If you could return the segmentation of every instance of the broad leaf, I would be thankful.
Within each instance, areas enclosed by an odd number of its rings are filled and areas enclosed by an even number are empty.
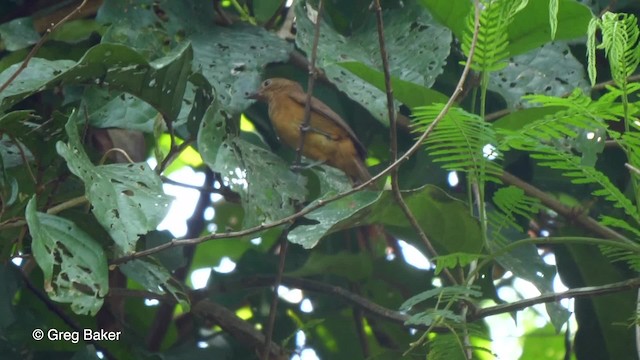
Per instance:
[[[98,243],[82,230],[70,221],[57,216],[36,212],[36,201],[34,196],[28,203],[25,214],[31,235],[33,239],[32,244],[33,255],[44,274],[45,283],[44,288],[52,299],[60,302],[71,303],[72,310],[77,313],[95,315],[102,306],[104,298],[108,292],[108,270],[106,258],[104,251]]]
[[[404,8],[386,11],[384,15],[386,50],[389,57],[391,74],[398,78],[429,88],[441,72],[450,49],[451,33],[445,28],[437,24],[425,10],[413,4],[407,4]],[[375,20],[371,17],[367,23],[348,37],[342,36],[323,21],[321,23],[317,66],[323,69],[328,79],[351,98],[361,104],[376,118],[384,124],[388,124],[386,98],[381,90],[347,71],[339,64],[345,62],[359,62],[378,71],[382,70]],[[303,1],[299,1],[295,6],[297,18],[297,29],[296,44],[310,55],[315,26],[310,18],[315,11]]]
[[[93,212],[99,222],[110,234],[122,253],[129,253],[134,250],[139,236],[155,229],[165,216],[167,212],[170,199],[162,190],[162,184],[156,173],[145,163],[121,164],[112,164],[100,166],[94,166],[85,153],[80,140],[77,128],[77,112],[71,115],[65,128],[69,138],[69,143],[58,142],[56,147],[58,152],[67,162],[69,169],[85,183],[85,193],[93,208]]]

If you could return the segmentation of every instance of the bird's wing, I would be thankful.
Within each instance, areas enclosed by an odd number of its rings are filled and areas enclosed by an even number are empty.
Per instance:
[[[331,120],[341,128],[345,130],[353,141],[354,144],[358,153],[362,159],[366,159],[366,149],[359,140],[356,135],[350,127],[341,117],[325,104],[321,101],[314,97],[311,97],[311,110],[317,112]],[[307,95],[303,92],[289,92],[289,96],[304,107],[306,102]]]

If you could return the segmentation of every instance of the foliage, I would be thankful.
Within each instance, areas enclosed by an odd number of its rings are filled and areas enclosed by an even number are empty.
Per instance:
[[[82,19],[66,19],[50,33],[47,28],[74,9],[58,2],[0,1],[9,11],[0,15],[0,260],[0,345],[8,358],[96,358],[97,353],[117,359],[252,358],[264,353],[265,336],[282,359],[313,350],[322,359],[372,358],[486,358],[500,352],[493,329],[482,321],[486,314],[516,312],[523,308],[516,298],[502,298],[501,287],[519,291],[517,284],[527,280],[542,294],[554,294],[556,275],[570,288],[580,288],[591,297],[577,297],[574,316],[556,301],[544,304],[553,329],[526,331],[523,356],[540,358],[539,348],[553,343],[553,355],[572,350],[578,358],[629,358],[636,353],[632,323],[638,323],[637,292],[627,286],[640,268],[640,135],[637,72],[640,56],[637,6],[615,1],[600,18],[597,0],[591,9],[578,0],[479,0],[478,17],[470,0],[381,1],[386,47],[380,48],[378,15],[368,1],[325,0],[320,14],[318,1],[299,0],[289,9],[281,0],[229,1],[107,0],[80,13]],[[268,109],[247,97],[267,77],[285,77],[307,85],[312,51],[317,50],[314,94],[348,122],[368,151],[369,170],[376,175],[400,158],[396,171],[386,170],[387,186],[380,181],[356,191],[341,171],[318,163],[302,169],[290,167],[296,152],[281,145],[270,124]],[[66,341],[32,338],[34,329],[121,331],[119,341]],[[389,140],[389,107],[398,114],[397,139]],[[186,221],[185,234],[162,232],[167,216],[175,233],[179,221]],[[198,172],[205,182],[194,185],[180,173]],[[458,79],[465,65],[473,70],[460,90]],[[414,268],[412,250],[430,257]],[[169,205],[187,201],[195,210],[176,209]],[[450,108],[446,104],[453,90],[460,95]],[[276,281],[281,299],[273,308]],[[564,349],[563,328],[573,349]],[[319,28],[319,45],[313,50],[313,36]],[[175,198],[169,184],[184,189]],[[537,333],[553,339],[540,345]],[[285,25],[295,16],[295,31]],[[389,154],[396,140],[399,154]],[[599,297],[599,290],[615,291]],[[387,104],[387,91],[395,102]]]

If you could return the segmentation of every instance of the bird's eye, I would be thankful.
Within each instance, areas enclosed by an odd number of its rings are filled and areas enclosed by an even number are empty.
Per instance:
[[[263,87],[266,87],[270,85],[271,84],[271,80],[269,79],[267,80],[265,80],[262,84]]]

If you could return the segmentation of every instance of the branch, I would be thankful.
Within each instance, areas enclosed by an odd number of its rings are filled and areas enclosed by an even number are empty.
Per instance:
[[[498,314],[507,313],[524,309],[537,304],[553,302],[568,298],[590,297],[595,296],[609,294],[639,288],[640,286],[640,278],[635,278],[630,280],[598,286],[574,288],[561,293],[557,293],[547,294],[506,304],[489,307],[479,310],[468,317],[469,321],[474,321]]]
[[[254,326],[238,317],[237,315],[225,307],[209,300],[203,300],[194,305],[193,312],[199,316],[214,323],[239,341],[257,350],[265,344],[265,338],[263,334],[256,330]],[[272,343],[265,347],[271,350],[268,355],[270,355],[269,359],[285,360],[289,358],[284,355],[283,349],[276,344]]]
[[[308,82],[304,112],[303,121],[300,127],[300,136],[297,149],[296,150],[296,158],[294,164],[296,170],[300,169],[302,153],[304,146],[306,134],[310,129],[311,107],[311,102],[316,75],[316,67],[317,49],[319,41],[320,25],[324,2],[323,0],[319,0],[318,8],[316,16],[315,30],[312,47],[311,57],[308,68]]]
[[[266,338],[264,342],[264,347],[262,359],[267,360],[269,359],[270,347],[272,340],[273,331],[275,324],[275,319],[277,310],[278,300],[279,300],[278,289],[282,282],[282,279],[289,242],[287,237],[291,227],[289,226],[280,234],[279,239],[280,246],[279,263],[274,283],[273,298],[270,307],[268,320],[266,330]]]
[[[83,0],[81,4],[77,7],[70,13],[50,28],[47,29],[45,33],[29,52],[24,60],[18,68],[0,87],[0,93],[2,93],[20,74],[23,70],[25,70],[31,60],[42,46],[51,33],[53,32],[72,17],[74,16],[84,7],[88,0]]]
[[[618,240],[629,241],[626,237],[612,229],[601,224],[578,209],[569,207],[565,205],[552,196],[548,194],[528,183],[505,171],[504,171],[500,179],[507,185],[512,185],[522,189],[529,196],[537,198],[545,205],[564,217],[578,224],[593,233],[608,239],[614,239]]]

